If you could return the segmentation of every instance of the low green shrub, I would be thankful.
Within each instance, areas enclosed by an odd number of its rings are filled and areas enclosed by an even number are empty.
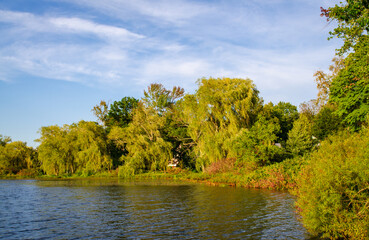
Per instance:
[[[124,164],[123,166],[119,166],[118,171],[118,177],[121,178],[132,178],[135,174],[135,168],[133,167],[129,164]]]
[[[320,149],[312,154],[308,163],[301,172],[297,180],[298,188],[298,199],[296,203],[302,217],[305,227],[314,234],[323,237],[334,239],[338,238],[357,239],[369,239],[369,230],[369,131],[365,129],[361,133],[356,133],[342,132],[334,136],[328,137],[321,145]]]

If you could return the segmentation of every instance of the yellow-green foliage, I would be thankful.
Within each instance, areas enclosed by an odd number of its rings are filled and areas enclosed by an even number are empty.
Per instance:
[[[207,79],[203,78],[198,81],[199,87],[195,95],[185,95],[184,108],[184,113],[188,126],[188,132],[195,143],[194,150],[197,156],[196,166],[197,170],[204,170],[209,164],[218,160],[227,158],[232,148],[232,138],[239,132],[241,128],[247,128],[251,126],[255,120],[256,116],[262,105],[255,86],[250,79],[212,78]]]
[[[299,119],[294,122],[293,127],[289,133],[288,132],[287,148],[290,153],[295,156],[300,155],[302,155],[308,152],[312,149],[314,145],[314,141],[312,133],[312,122],[311,124],[308,118],[305,114],[301,114],[299,118]]]
[[[34,168],[38,167],[37,160],[35,152],[31,147],[27,147],[26,143],[18,141],[14,142],[6,143],[0,145],[0,173],[16,173],[23,169],[27,169]]]
[[[63,127],[55,126],[42,127],[40,132],[42,137],[39,139],[40,145],[38,149],[39,155],[39,159],[42,164],[42,168],[46,174],[51,175],[73,174],[78,172],[91,173],[95,173],[102,170],[109,170],[112,165],[112,161],[107,149],[107,139],[104,129],[100,126],[93,122],[80,121],[78,124],[64,125]]]
[[[123,155],[124,167],[119,169],[120,176],[132,175],[147,170],[165,170],[169,161],[172,157],[172,152],[171,154],[172,147],[171,143],[164,140],[161,132],[159,131],[164,127],[165,121],[165,117],[158,114],[157,110],[150,106],[146,107],[141,101],[134,113],[133,120],[127,128],[121,130],[115,129],[110,136],[111,138],[125,143],[126,150],[128,151],[128,155],[124,156]],[[127,173],[122,174],[122,170]]]
[[[283,149],[274,145],[274,144],[277,139],[277,134],[280,130],[279,124],[273,121],[267,121],[264,117],[260,117],[256,123],[249,129],[243,129],[236,135],[234,137],[233,147],[235,156],[238,160],[237,163],[238,167],[249,165],[263,166],[280,160],[280,159],[283,154]]]
[[[74,156],[74,160],[79,167],[83,168],[83,172],[84,171],[95,173],[101,170],[109,170],[112,166],[112,162],[111,158],[108,154],[107,147],[107,138],[104,129],[98,125],[93,122],[80,121],[77,126],[72,128],[71,134],[75,135],[75,142],[73,143],[78,149]]]
[[[329,137],[326,141],[322,142],[320,149],[312,154],[308,164],[301,172],[298,181],[298,196],[297,205],[301,212],[304,224],[309,230],[324,237],[334,238],[365,239],[369,239],[369,131],[366,129],[359,133],[351,134],[345,132],[335,136]]]

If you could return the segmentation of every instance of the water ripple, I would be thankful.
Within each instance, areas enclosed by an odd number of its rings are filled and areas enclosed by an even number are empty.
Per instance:
[[[0,180],[0,239],[179,239],[303,239],[309,237],[305,230],[296,219],[293,207],[293,197],[288,193],[234,188],[222,188],[191,184],[156,182],[137,182],[129,183],[125,182],[96,180],[76,181]]]

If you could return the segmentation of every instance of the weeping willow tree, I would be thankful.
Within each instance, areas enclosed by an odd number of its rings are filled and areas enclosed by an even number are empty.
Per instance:
[[[98,172],[102,170],[110,170],[112,166],[112,160],[109,155],[108,148],[108,140],[104,130],[102,127],[93,122],[80,121],[78,124],[73,126],[70,133],[75,140],[74,144],[78,149],[74,155],[74,161],[79,171],[83,171],[87,173],[94,173]]]
[[[88,122],[82,121],[77,124],[65,125],[63,127],[53,126],[42,127],[40,131],[41,138],[37,140],[40,144],[38,151],[42,169],[48,175],[56,175],[80,173],[95,173],[102,170],[106,170],[111,168],[112,162],[107,149],[107,138],[103,127],[93,122]]]
[[[65,125],[62,127],[56,126],[51,126],[41,127],[40,131],[41,137],[36,141],[40,142],[38,149],[39,154],[39,158],[43,171],[48,175],[58,175],[71,172],[72,174],[76,168],[73,162],[73,152],[76,150],[72,144],[73,140],[68,137],[69,130],[69,126]]]
[[[10,138],[6,138],[0,146],[0,174],[12,173],[16,173],[23,169],[29,169],[38,167],[36,153],[33,148],[27,146],[25,142],[17,141],[11,142]],[[2,139],[0,134],[0,144]]]
[[[124,164],[119,171],[120,176],[125,177],[130,176],[145,171],[165,170],[169,162],[172,158],[173,145],[167,140],[165,128],[167,123],[167,120],[178,98],[182,97],[184,92],[182,88],[174,87],[171,91],[166,89],[160,84],[151,84],[144,93],[144,98],[141,99],[137,107],[134,111],[132,122],[125,128],[114,127],[111,131],[108,137],[121,147],[129,154],[122,156]]]
[[[194,150],[196,154],[196,169],[200,171],[205,169],[209,164],[221,159],[234,156],[232,145],[234,136],[236,136],[242,128],[250,128],[255,121],[258,113],[262,107],[262,101],[258,95],[259,93],[256,87],[250,79],[226,78],[203,78],[198,81],[199,88],[195,94],[185,96],[184,103],[184,112],[188,125],[188,132],[195,143]]]

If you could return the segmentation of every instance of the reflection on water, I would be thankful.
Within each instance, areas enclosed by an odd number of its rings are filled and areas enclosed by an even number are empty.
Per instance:
[[[293,198],[289,193],[224,187],[212,187],[199,184],[168,182],[120,182],[116,180],[78,180],[48,181],[26,180],[0,180],[0,238],[9,239],[118,239],[122,238],[159,239],[291,239],[303,239],[309,237],[305,230],[297,220],[293,208]]]

